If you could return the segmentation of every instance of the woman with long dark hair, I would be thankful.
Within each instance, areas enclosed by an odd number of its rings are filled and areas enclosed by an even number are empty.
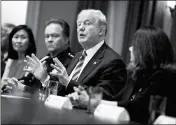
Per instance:
[[[175,116],[176,114],[174,109],[176,104],[174,95],[174,91],[173,85],[176,81],[176,69],[173,64],[173,50],[170,42],[168,36],[164,32],[164,31],[158,28],[151,26],[145,26],[145,27],[138,29],[135,33],[133,38],[132,45],[129,50],[131,51],[131,61],[127,68],[128,74],[127,84],[116,97],[119,106],[125,107],[129,113],[132,121],[136,121],[142,123],[148,123],[149,115],[149,104],[151,95],[159,95],[163,97],[167,97],[166,114],[170,116]]]
[[[14,77],[17,78],[17,79],[22,77],[25,73],[23,70],[24,66],[26,65],[24,61],[26,59],[26,55],[32,56],[31,55],[32,53],[36,54],[36,48],[34,36],[32,30],[26,25],[18,25],[12,30],[9,36],[9,41],[8,54],[8,58],[4,73],[2,78],[2,82],[3,84],[3,80]]]

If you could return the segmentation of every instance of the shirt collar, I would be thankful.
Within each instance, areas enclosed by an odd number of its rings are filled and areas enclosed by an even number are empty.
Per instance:
[[[55,56],[51,57],[50,52],[49,54],[48,52],[47,56],[49,56],[52,58],[56,57],[59,58],[66,57],[67,54],[71,52],[71,51],[68,45],[66,45],[62,48],[64,49],[55,55]]]
[[[91,48],[90,48],[87,50],[86,51],[87,56],[91,56],[95,54],[104,43],[104,40],[103,40],[97,44]]]

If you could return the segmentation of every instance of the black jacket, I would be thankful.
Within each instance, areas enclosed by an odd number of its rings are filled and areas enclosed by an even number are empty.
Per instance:
[[[26,75],[28,76],[24,76],[19,80],[23,80],[25,81],[24,83],[26,86],[24,91],[30,92],[32,93],[36,91],[36,89],[40,88],[41,86],[41,82],[37,79],[30,73],[31,74]],[[67,68],[73,57],[73,56],[69,47],[66,50],[58,54],[56,57],[59,59],[66,69],[67,69]],[[53,59],[49,54],[46,55],[50,57],[45,60],[46,61],[47,73],[49,74],[53,69],[50,65],[50,64],[54,64]],[[55,77],[50,75],[50,79],[53,80],[57,80],[57,81],[59,80]]]
[[[130,115],[132,121],[134,121],[147,124],[146,123],[148,122],[149,114],[149,105],[150,95],[155,95],[166,96],[167,98],[166,111],[166,115],[176,117],[176,102],[175,93],[176,93],[174,85],[176,82],[176,66],[170,65],[165,65],[158,69],[154,69],[144,74],[145,73],[139,73],[139,76],[135,81],[132,77],[132,70],[128,68],[128,73],[127,84],[122,90],[116,97],[117,103],[118,101],[118,106],[121,106],[126,108]]]
[[[105,43],[104,43],[91,59],[85,67],[77,81],[71,80],[66,89],[60,89],[59,93],[65,94],[66,95],[70,93],[74,92],[73,87],[76,86],[81,85],[87,88],[88,87],[90,86],[95,87],[100,87],[103,91],[103,99],[108,100],[113,100],[115,95],[125,86],[127,73],[126,71],[125,64],[121,58],[119,54],[114,51]],[[72,71],[75,67],[82,53],[83,52],[80,52],[76,54],[69,66],[67,70],[68,74],[70,75]]]

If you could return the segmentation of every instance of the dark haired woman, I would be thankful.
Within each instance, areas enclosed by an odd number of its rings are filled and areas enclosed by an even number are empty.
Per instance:
[[[128,72],[128,77],[127,84],[116,97],[119,106],[125,107],[129,113],[132,121],[143,123],[148,123],[149,115],[149,104],[151,95],[159,95],[163,97],[167,97],[166,115],[172,116],[176,116],[176,101],[174,96],[175,88],[173,87],[176,82],[176,68],[173,64],[173,50],[170,42],[168,37],[161,29],[151,26],[146,26],[136,31],[133,38],[132,47],[130,47],[131,55],[131,62],[127,68]]]
[[[9,41],[8,54],[8,58],[4,73],[2,79],[2,81],[6,79],[14,77],[17,78],[17,79],[22,77],[25,73],[23,70],[23,69],[25,66],[26,65],[24,61],[27,54],[28,55],[30,56],[33,52],[35,55],[36,51],[36,48],[34,36],[31,29],[26,25],[20,25],[15,27],[14,28],[11,32],[9,36]]]

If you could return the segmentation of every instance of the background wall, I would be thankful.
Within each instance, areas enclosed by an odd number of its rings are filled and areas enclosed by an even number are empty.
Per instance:
[[[128,1],[109,1],[108,14],[107,13],[108,30],[106,39],[107,44],[112,48],[118,53],[121,55],[122,54],[122,50],[124,34],[126,22],[127,11],[128,5]]]
[[[26,22],[26,16],[28,1],[1,1],[1,20],[2,18],[1,22],[2,24],[6,22],[16,24],[14,25],[25,24]]]

